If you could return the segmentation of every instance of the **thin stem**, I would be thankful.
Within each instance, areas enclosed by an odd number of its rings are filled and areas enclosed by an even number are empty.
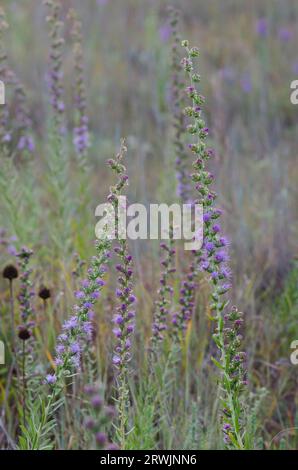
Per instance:
[[[238,444],[240,449],[244,449],[244,445],[240,434],[239,433],[240,425],[238,417],[236,416],[234,404],[234,400],[238,400],[238,397],[231,391],[230,387],[226,390],[229,407],[231,411],[231,417],[234,429]],[[221,362],[224,369],[224,375],[226,375],[227,382],[228,384],[230,378],[227,369],[228,369],[227,364],[225,347],[224,345],[222,316],[220,311],[218,309],[217,314],[217,327],[220,335],[221,351]]]
[[[25,341],[23,341],[22,352],[22,372],[23,392],[23,423],[25,427],[26,419],[26,358]]]
[[[13,286],[13,281],[11,280],[9,281],[10,293],[10,307],[11,323],[12,341],[12,350],[14,353],[15,349],[15,322],[14,305]]]
[[[127,423],[128,415],[127,417],[128,409],[128,392],[127,379],[126,374],[127,376],[127,371],[124,366],[119,375],[118,379],[119,381],[119,404],[118,408],[119,412],[119,420],[120,424],[119,429],[119,438],[121,449],[125,449]]]

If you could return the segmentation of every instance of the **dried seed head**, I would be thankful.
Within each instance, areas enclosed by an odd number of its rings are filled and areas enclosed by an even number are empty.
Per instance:
[[[51,297],[51,293],[50,289],[46,288],[48,287],[42,286],[39,291],[38,294],[41,299],[46,300],[50,298]]]
[[[29,339],[31,335],[30,331],[25,327],[21,327],[19,331],[18,336],[22,341],[25,341]]]
[[[17,268],[13,265],[8,265],[4,268],[3,273],[3,278],[9,279],[10,281],[17,278],[18,276],[18,272]]]

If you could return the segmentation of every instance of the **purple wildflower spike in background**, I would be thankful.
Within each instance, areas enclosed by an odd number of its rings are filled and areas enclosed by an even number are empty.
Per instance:
[[[177,195],[182,203],[188,203],[191,199],[191,191],[188,168],[188,162],[189,158],[184,145],[185,127],[185,118],[180,105],[184,101],[183,86],[183,69],[180,62],[181,59],[179,51],[180,42],[181,42],[178,32],[179,11],[171,7],[169,11],[170,17],[170,23],[172,34],[173,44],[172,42],[171,86],[172,100],[171,104],[173,116],[174,136],[175,160],[177,185]]]
[[[8,28],[8,24],[6,20],[6,16],[2,8],[0,8],[0,76],[2,81],[6,80],[8,72],[7,59],[7,55],[4,46],[4,37]],[[6,146],[11,140],[12,138],[10,130],[8,128],[8,107],[6,106],[0,105],[0,144],[3,151],[6,147]]]
[[[164,340],[164,331],[167,330],[169,318],[171,301],[173,294],[173,288],[170,284],[171,278],[173,274],[176,270],[174,266],[175,262],[175,253],[173,237],[173,231],[171,230],[169,235],[170,239],[168,244],[164,243],[164,242],[159,245],[164,255],[161,260],[161,267],[162,269],[159,283],[160,285],[158,291],[158,298],[155,303],[155,309],[153,319],[152,332],[152,336],[151,340],[152,344],[152,351],[154,354],[154,361],[159,350],[158,345]]]
[[[86,101],[86,93],[84,81],[84,68],[83,64],[84,60],[82,44],[82,33],[81,29],[82,27],[81,23],[78,19],[75,10],[70,10],[68,16],[72,22],[72,28],[71,33],[74,44],[73,47],[74,62],[75,78],[75,105],[76,109],[75,118],[75,124],[73,141],[79,161],[82,166],[86,165],[87,152],[90,145],[89,138],[88,119]]]
[[[102,388],[96,385],[87,385],[84,390],[90,402],[90,415],[85,418],[85,428],[92,437],[93,444],[92,448],[100,450],[104,449],[107,450],[118,450],[118,446],[110,441],[106,430],[110,428],[116,415],[116,411],[114,407],[105,405]]]
[[[191,261],[186,278],[182,282],[180,287],[179,306],[179,310],[172,315],[172,326],[173,338],[176,343],[180,340],[181,335],[185,332],[188,323],[192,316],[194,310],[195,304],[196,274],[196,270],[195,261]]]
[[[18,154],[25,152],[34,153],[35,145],[31,130],[32,126],[32,121],[30,115],[30,111],[28,108],[28,101],[24,86],[18,78],[15,72],[8,66],[7,59],[7,55],[3,45],[3,37],[8,27],[4,13],[1,9],[0,14],[0,76],[2,81],[13,90],[13,97],[11,105],[14,107],[14,126],[9,125],[9,116],[10,112],[8,104],[0,105],[0,144],[3,148],[5,154],[9,148]]]
[[[259,36],[263,38],[266,38],[268,35],[268,20],[264,17],[260,17],[256,22],[256,31]]]
[[[280,40],[281,41],[286,43],[292,40],[293,36],[293,34],[292,30],[286,27],[281,27],[278,31],[278,36]]]
[[[252,91],[252,82],[251,77],[249,73],[247,73],[243,75],[240,80],[240,84],[243,91],[248,94],[249,93]]]
[[[170,39],[171,35],[171,28],[169,24],[168,23],[164,23],[159,29],[159,33],[160,39],[162,42],[166,42]]]
[[[47,20],[50,26],[51,47],[50,54],[50,68],[48,78],[50,91],[51,103],[53,110],[53,114],[55,130],[57,132],[57,136],[65,134],[65,107],[63,95],[64,95],[63,78],[63,68],[62,70],[64,40],[62,33],[63,23],[60,18],[61,11],[61,7],[60,3],[54,0],[46,0],[45,3],[49,10],[49,14]]]

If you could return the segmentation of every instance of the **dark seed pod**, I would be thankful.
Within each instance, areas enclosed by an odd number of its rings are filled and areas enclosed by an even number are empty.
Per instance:
[[[29,339],[31,335],[28,329],[24,327],[23,327],[19,330],[18,337],[23,341],[25,341]]]
[[[3,278],[9,279],[10,281],[17,278],[18,276],[18,272],[17,268],[13,265],[8,265],[4,268],[3,273]]]
[[[46,300],[50,298],[51,297],[51,293],[50,289],[49,289],[46,287],[41,287],[38,293],[38,294],[41,299]]]

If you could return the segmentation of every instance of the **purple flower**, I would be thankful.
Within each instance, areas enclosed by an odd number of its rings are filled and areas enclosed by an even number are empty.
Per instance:
[[[93,291],[95,292],[91,293],[91,297],[94,299],[98,299],[100,296],[100,292],[98,291]]]
[[[127,316],[128,319],[132,319],[135,318],[135,311],[128,311]]]
[[[114,354],[112,361],[114,365],[119,365],[121,362],[121,360],[119,356],[115,355]]]
[[[218,233],[222,230],[221,229],[220,225],[216,224],[214,225],[213,225],[212,229],[214,233]]]
[[[17,248],[16,250],[15,246],[11,245],[10,244],[7,248],[7,253],[12,256],[16,256],[17,252]]]
[[[100,395],[94,395],[91,400],[91,403],[94,408],[97,409],[101,408],[103,405],[103,400]]]
[[[210,221],[211,219],[211,213],[209,212],[207,212],[203,214],[203,221],[206,223]]]
[[[102,388],[97,386],[88,386],[86,393],[90,398],[90,403],[93,409],[92,416],[87,417],[85,420],[85,426],[88,431],[92,433],[98,449],[112,449],[113,445],[108,439],[107,433],[109,432],[109,428],[115,416],[115,411],[114,407],[110,406],[105,406],[105,402],[103,396],[103,392]],[[116,445],[115,448],[116,451]]]
[[[45,379],[48,384],[51,385],[55,384],[57,380],[57,376],[56,378],[55,374],[48,374]]]
[[[63,75],[62,66],[62,58],[64,42],[62,36],[62,28],[60,27],[59,12],[52,3],[49,3],[49,14],[48,14],[50,29],[51,46],[50,55],[50,68],[48,76],[48,82],[50,90],[50,100],[53,110],[55,131],[62,135],[61,131],[65,127],[64,122],[64,114],[65,106],[63,100],[63,83],[62,79]]]
[[[289,42],[293,37],[293,32],[289,29],[285,27],[281,27],[278,31],[278,35],[279,39],[283,42]]]
[[[231,277],[231,270],[226,266],[222,266],[220,270],[220,274],[223,278],[227,279]]]
[[[80,356],[79,354],[75,354],[71,356],[70,361],[72,365],[76,370],[80,370]]]
[[[58,337],[58,341],[62,342],[66,342],[68,338],[67,334],[60,334]]]
[[[205,247],[208,252],[212,252],[214,249],[214,243],[212,242],[207,242],[205,245]]]
[[[9,133],[5,134],[3,138],[2,137],[2,142],[5,143],[7,143],[11,141],[12,139],[12,138],[11,134],[7,134]]]
[[[125,342],[125,347],[126,349],[130,349],[131,345],[131,340],[129,339],[128,338]]]
[[[114,335],[118,338],[121,338],[122,334],[122,332],[120,328],[115,328],[112,330]]]
[[[85,279],[81,281],[81,284],[83,288],[87,289],[90,285],[89,281],[86,279]]]
[[[298,61],[297,61],[293,63],[292,68],[293,73],[297,74],[298,76]]]
[[[128,324],[127,327],[127,331],[128,333],[132,333],[134,330],[134,324],[130,323],[132,324]]]
[[[123,296],[123,292],[119,289],[117,287],[116,292],[116,296],[118,297],[122,297]]]
[[[91,338],[92,336],[93,331],[93,327],[91,323],[92,322],[86,321],[83,324],[83,331],[87,334],[88,338]]]
[[[201,265],[201,268],[204,270],[208,270],[208,269],[210,265],[211,264],[207,261],[203,261]]]
[[[231,425],[228,423],[224,423],[223,428],[224,431],[228,431],[231,430]]]
[[[65,346],[62,344],[58,344],[56,348],[57,354],[59,354],[59,355],[63,353],[65,350]]]
[[[165,43],[166,42],[170,39],[171,35],[171,28],[169,24],[166,23],[160,27],[159,30],[159,36],[161,41]]]
[[[227,260],[227,256],[225,252],[223,251],[219,251],[221,252],[216,253],[215,257],[215,261],[218,263],[221,263]]]
[[[95,312],[91,309],[89,309],[88,312],[88,320],[92,321],[93,320],[95,316]]]
[[[35,147],[32,137],[28,136],[22,135],[19,140],[17,147],[19,151],[22,151],[26,149],[30,152],[32,153],[34,151]]]
[[[235,72],[234,68],[230,66],[225,66],[227,67],[224,67],[219,70],[219,74],[221,78],[227,81],[232,82],[235,78]]]
[[[80,353],[80,347],[79,343],[75,342],[71,344],[70,345],[70,350],[73,354],[77,354]]]
[[[268,33],[268,23],[266,18],[262,17],[263,18],[259,18],[256,23],[256,31],[259,36],[263,38],[267,37]]]
[[[114,323],[119,325],[119,324],[123,323],[124,320],[122,316],[120,315],[115,315],[113,319],[113,321]]]
[[[78,299],[82,299],[86,296],[85,295],[83,291],[78,291],[75,293],[75,297]]]
[[[107,441],[107,437],[105,433],[101,432],[97,432],[95,436],[96,443],[100,446],[104,446],[104,445]]]
[[[224,294],[225,293],[229,290],[230,290],[231,286],[231,284],[227,282],[223,284],[222,283],[219,289],[220,294]]]
[[[252,83],[251,78],[249,74],[244,74],[240,80],[240,84],[242,89],[245,93],[250,93],[252,90]]]
[[[67,330],[71,330],[76,328],[78,325],[78,320],[76,316],[72,316],[71,318],[64,323],[63,328],[63,329]]]
[[[93,306],[93,304],[91,302],[87,301],[88,302],[84,302],[83,307],[87,309],[91,309]]]
[[[221,237],[220,236],[219,241],[220,246],[224,247],[229,245],[229,242],[227,238],[225,237]]]

